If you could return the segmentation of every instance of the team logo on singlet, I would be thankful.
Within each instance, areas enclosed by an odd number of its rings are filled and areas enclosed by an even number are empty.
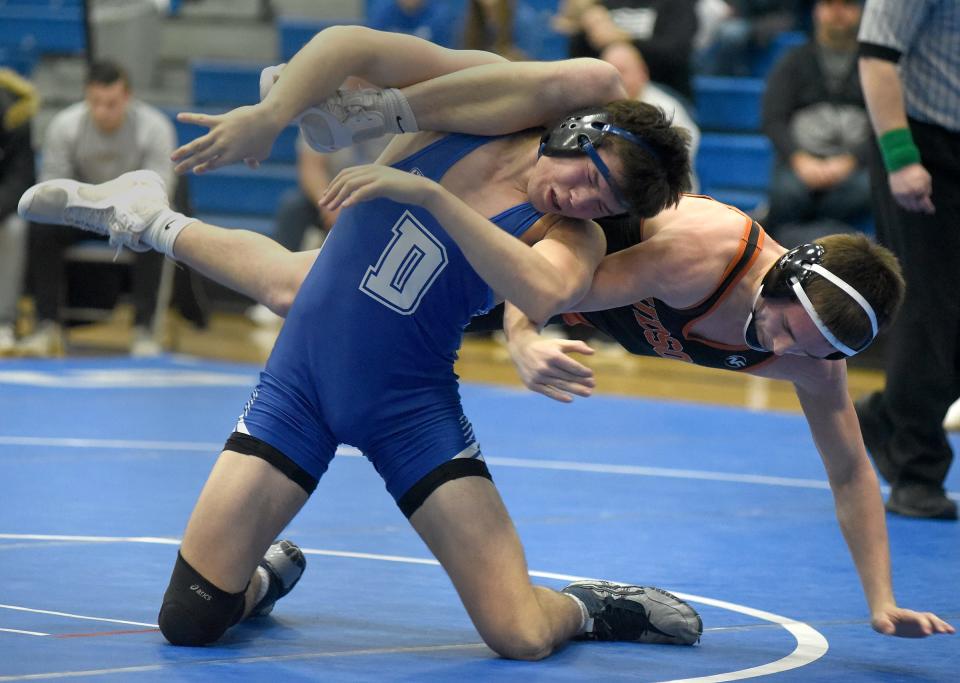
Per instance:
[[[734,369],[741,369],[746,367],[747,361],[744,356],[737,354],[733,354],[726,357],[724,362],[727,367]]]
[[[406,209],[391,229],[392,237],[381,253],[377,263],[368,268],[359,286],[360,291],[381,304],[404,316],[414,314],[424,296],[447,265],[449,259],[444,244],[428,230],[426,226],[408,210]]]
[[[674,359],[692,363],[692,358],[684,352],[683,347],[679,340],[672,336],[659,319],[658,314],[652,300],[648,299],[634,304],[633,311],[636,322],[644,331],[644,338],[656,354],[664,358]]]

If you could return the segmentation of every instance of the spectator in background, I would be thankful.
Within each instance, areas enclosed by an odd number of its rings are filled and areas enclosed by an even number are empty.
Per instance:
[[[570,57],[598,57],[605,48],[616,42],[632,42],[640,52],[648,68],[651,80],[692,102],[691,66],[693,43],[697,29],[696,0],[607,0],[601,3],[590,0],[565,0],[558,16],[557,28],[571,32]]]
[[[17,304],[22,290],[23,268],[26,258],[26,239],[25,224],[16,213],[20,195],[35,181],[34,154],[31,144],[31,119],[37,110],[39,99],[35,89],[30,83],[11,70],[0,67],[0,356],[14,351]]]
[[[863,90],[880,153],[871,157],[871,176],[878,236],[899,256],[907,284],[903,310],[892,328],[886,355],[886,387],[856,404],[865,444],[881,474],[892,486],[886,510],[911,517],[957,520],[957,504],[944,492],[944,483],[954,455],[941,423],[949,406],[960,394],[960,144],[960,4],[954,0],[867,0],[859,35],[860,51],[859,67]]]
[[[689,147],[691,162],[691,173],[689,190],[695,192],[700,188],[695,171],[696,156],[701,136],[700,130],[682,101],[654,83],[650,81],[649,72],[640,51],[630,42],[620,42],[612,44],[603,50],[600,58],[616,67],[620,73],[628,98],[659,106],[672,120],[674,125],[684,128],[690,133]]]
[[[814,34],[810,42],[792,49],[775,64],[767,80],[763,101],[762,128],[773,144],[777,156],[770,186],[769,209],[763,225],[777,241],[788,247],[812,241],[828,234],[847,231],[868,218],[870,213],[870,187],[867,161],[872,143],[869,125],[857,70],[857,33],[862,11],[861,0],[818,0],[813,7]]]
[[[458,47],[453,43],[459,38],[456,29],[461,23],[451,4],[445,0],[371,0],[366,24],[372,28],[384,31],[404,33],[418,37],[446,47]]]
[[[177,144],[173,124],[163,113],[133,97],[129,79],[124,69],[113,63],[104,61],[91,64],[86,78],[84,100],[61,111],[52,119],[46,131],[40,173],[41,179],[67,178],[90,183],[103,182],[125,172],[140,169],[153,170],[163,177],[172,196],[176,183],[170,156]],[[72,244],[90,239],[90,235],[59,226],[34,225],[29,232],[29,278],[36,308],[37,324],[35,331],[20,343],[21,351],[45,356],[58,350],[61,334],[58,323],[58,309],[64,294],[64,253]],[[136,254],[137,263],[132,273],[135,314],[132,353],[136,355],[154,355],[161,349],[148,330],[155,310],[162,258],[152,253]]]
[[[751,62],[756,51],[766,49],[774,38],[781,33],[796,28],[802,0],[725,0],[727,10],[707,41],[708,45],[696,55],[696,72],[708,75],[748,76],[752,74]]]

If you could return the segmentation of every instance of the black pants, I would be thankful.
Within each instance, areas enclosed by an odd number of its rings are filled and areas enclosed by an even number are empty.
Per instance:
[[[954,456],[941,424],[946,410],[960,395],[960,133],[911,120],[909,124],[924,166],[933,178],[934,215],[905,211],[896,204],[890,192],[887,175],[877,152],[871,162],[871,181],[878,238],[896,253],[902,265],[907,285],[904,305],[890,332],[886,352],[886,385],[881,399],[871,405],[880,414],[873,416],[886,422],[892,436],[888,444],[890,458],[900,471],[897,483],[920,483],[942,486]]]
[[[29,277],[30,289],[35,301],[38,321],[54,321],[58,319],[58,310],[65,297],[65,271],[63,255],[68,248],[76,243],[99,238],[83,231],[64,226],[32,224],[29,233]],[[135,254],[136,263],[132,269],[132,297],[135,308],[135,325],[147,326],[151,323],[156,305],[159,279],[164,257],[155,251]]]

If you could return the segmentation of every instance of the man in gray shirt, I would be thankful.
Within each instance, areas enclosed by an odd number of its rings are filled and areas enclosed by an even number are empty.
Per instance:
[[[132,170],[143,169],[156,171],[166,181],[168,190],[172,195],[176,182],[169,157],[176,145],[174,126],[163,113],[133,97],[128,76],[121,66],[108,62],[99,62],[91,65],[86,79],[84,100],[68,107],[54,117],[46,130],[40,172],[40,179],[69,178],[84,182],[98,183]],[[56,326],[57,310],[64,295],[64,251],[78,241],[87,240],[89,236],[59,226],[33,225],[30,234],[30,278],[37,311],[37,331],[22,342],[24,350],[48,354],[56,348],[60,333]],[[135,313],[134,354],[145,355],[160,351],[147,331],[155,308],[158,282],[162,259],[152,254],[138,254],[136,267],[132,270]]]

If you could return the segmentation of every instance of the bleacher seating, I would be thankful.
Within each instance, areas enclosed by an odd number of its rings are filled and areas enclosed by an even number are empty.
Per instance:
[[[191,201],[195,213],[201,215],[218,214],[271,217],[275,214],[281,195],[288,189],[297,185],[297,172],[294,166],[287,164],[264,164],[254,171],[242,165],[235,165],[204,174],[189,176]],[[238,222],[231,219],[228,224]]]
[[[242,63],[218,60],[193,60],[190,66],[192,81],[192,95],[193,103],[198,106],[212,106],[233,107],[256,103],[259,99],[259,73],[269,64],[255,63]]]
[[[0,46],[0,67],[10,68],[23,76],[28,77],[32,72],[37,62],[38,58],[36,50],[27,48],[11,47]]]
[[[8,1],[0,3],[0,47],[31,50],[41,53],[65,53],[69,54],[82,52],[86,47],[83,4],[79,0],[58,2],[54,0],[28,2],[24,0],[13,2]]]
[[[729,131],[754,132],[759,130],[761,119],[761,101],[765,87],[764,80],[755,78],[699,76],[694,79],[694,87],[696,118],[701,129],[708,131]]]
[[[764,200],[769,184],[773,155],[772,147],[767,137],[757,134],[703,133],[697,158],[697,170],[703,193],[747,211],[752,211]]]
[[[761,105],[765,82],[759,78],[697,76],[694,80],[696,116],[703,133],[696,162],[702,192],[748,212],[753,210],[764,201],[769,184],[773,153],[769,140],[759,132],[761,121]]]

